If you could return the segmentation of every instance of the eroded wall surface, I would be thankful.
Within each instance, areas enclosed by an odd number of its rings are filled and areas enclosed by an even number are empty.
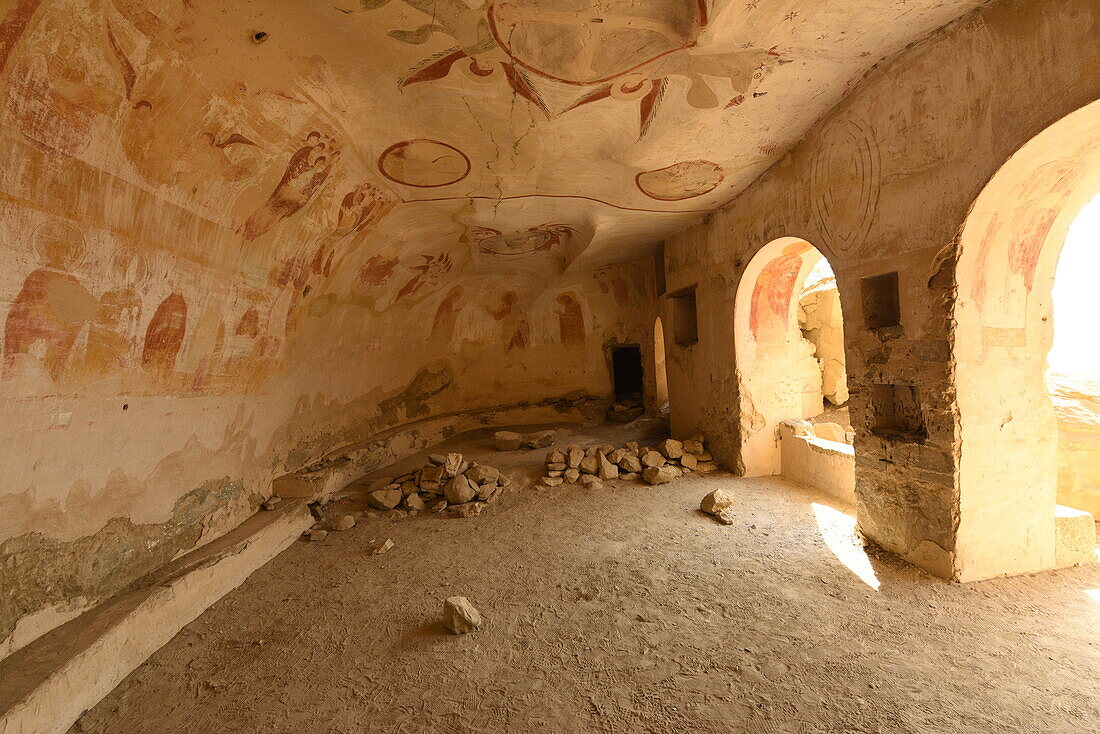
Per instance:
[[[863,532],[882,546],[943,577],[967,577],[956,548],[960,496],[956,476],[960,448],[952,375],[952,309],[956,237],[971,205],[988,180],[1019,147],[1050,124],[1100,96],[1096,39],[1099,11],[1094,2],[996,2],[970,14],[875,69],[785,157],[728,206],[665,244],[665,270],[669,292],[696,285],[700,341],[692,346],[671,345],[667,363],[674,433],[703,432],[711,438],[712,451],[729,466],[737,466],[745,413],[738,389],[732,324],[735,293],[742,273],[760,247],[781,237],[801,237],[822,250],[835,270],[843,307],[851,413],[856,433],[858,511]],[[897,272],[900,323],[869,328],[862,279]],[[883,431],[872,397],[892,394],[904,419]],[[1028,548],[1016,548],[1022,571],[1033,567]],[[1041,243],[1044,230],[1027,233]],[[1009,556],[1000,572],[1014,570]]]
[[[416,187],[395,185],[391,177],[426,187],[441,183],[414,144],[380,162],[343,127],[347,105],[324,57],[288,53],[267,69],[251,57],[249,34],[232,37],[247,53],[218,54],[222,7],[171,3],[17,1],[0,5],[0,74],[0,421],[5,427],[0,463],[0,655],[6,654],[163,563],[238,524],[270,490],[271,478],[310,465],[343,446],[401,432],[410,448],[429,419],[435,436],[449,425],[508,423],[513,414],[528,420],[579,421],[603,411],[610,391],[605,348],[618,343],[649,344],[654,316],[652,258],[571,267],[592,241],[595,228],[585,215],[560,222],[555,211],[467,199],[407,205]],[[390,443],[377,462],[394,459]],[[445,176],[456,171],[435,157]]]

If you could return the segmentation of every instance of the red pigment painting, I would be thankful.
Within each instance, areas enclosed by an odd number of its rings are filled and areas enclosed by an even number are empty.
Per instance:
[[[300,211],[312,198],[327,179],[340,155],[334,140],[318,131],[308,133],[304,145],[293,154],[279,182],[263,206],[256,210],[238,230],[245,240],[252,241],[265,234],[278,222]]]

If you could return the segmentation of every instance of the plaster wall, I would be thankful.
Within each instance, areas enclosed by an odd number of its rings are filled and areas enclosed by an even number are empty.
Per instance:
[[[219,66],[188,36],[189,18],[163,5],[15,2],[0,4],[0,219],[0,419],[5,440],[0,459],[0,656],[6,655],[170,560],[230,530],[254,511],[276,477],[311,465],[349,445],[363,449],[367,467],[466,427],[523,421],[581,421],[603,412],[610,389],[605,347],[611,343],[651,344],[653,318],[653,259],[570,267],[593,238],[590,225],[557,226],[553,211],[509,210],[516,231],[488,232],[471,225],[493,208],[465,200],[425,203],[412,211],[333,118],[334,87],[323,102],[302,103],[325,84],[319,58],[300,58],[258,74],[242,71],[240,57]],[[209,26],[199,36],[217,40]]]
[[[1004,542],[991,544],[994,526],[983,527],[960,554],[960,454],[968,448],[960,441],[952,352],[957,236],[978,193],[1012,154],[1041,130],[1100,96],[1096,39],[1100,10],[1091,2],[1010,1],[985,5],[874,69],[782,159],[730,204],[665,244],[667,289],[697,286],[700,341],[684,350],[672,343],[667,363],[674,431],[681,433],[701,432],[711,438],[712,451],[726,466],[739,467],[739,426],[744,413],[738,390],[734,302],[738,285],[757,250],[781,237],[798,237],[824,251],[836,274],[843,307],[852,422],[856,430],[856,494],[861,529],[873,541],[939,576],[965,579],[1031,570],[1046,563],[1047,549],[1035,554],[1032,543],[1053,551],[1053,497],[1033,498],[1029,512],[1050,506],[1049,519],[1040,512],[1034,537],[1006,532]],[[897,271],[901,323],[872,329],[866,326],[861,279]],[[919,426],[902,433],[878,430],[872,400],[878,386],[898,386],[919,403]],[[980,462],[981,441],[974,441],[975,457]]]

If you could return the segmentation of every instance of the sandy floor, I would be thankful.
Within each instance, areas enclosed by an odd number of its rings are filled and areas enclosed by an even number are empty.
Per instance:
[[[593,493],[579,488],[514,490],[484,515],[466,520],[428,517],[365,520],[321,543],[298,542],[190,625],[78,723],[75,732],[624,732],[1078,732],[1094,730],[1100,720],[1100,565],[963,586],[939,582],[893,560],[864,555],[844,506],[778,479],[747,480],[713,474],[655,488],[617,482]],[[447,634],[438,622],[443,598],[466,594],[487,619],[482,630],[462,637]],[[731,488],[745,500],[736,525],[723,527],[695,510],[702,495],[717,487]],[[542,454],[492,454],[493,464],[534,468]],[[397,544],[386,556],[368,556],[369,541],[389,537]]]

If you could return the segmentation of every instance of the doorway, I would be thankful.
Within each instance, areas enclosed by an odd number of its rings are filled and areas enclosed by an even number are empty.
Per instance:
[[[611,349],[611,364],[614,393],[614,402],[606,415],[615,422],[629,422],[641,416],[644,411],[644,390],[643,386],[644,378],[641,351],[639,345],[616,346]]]

